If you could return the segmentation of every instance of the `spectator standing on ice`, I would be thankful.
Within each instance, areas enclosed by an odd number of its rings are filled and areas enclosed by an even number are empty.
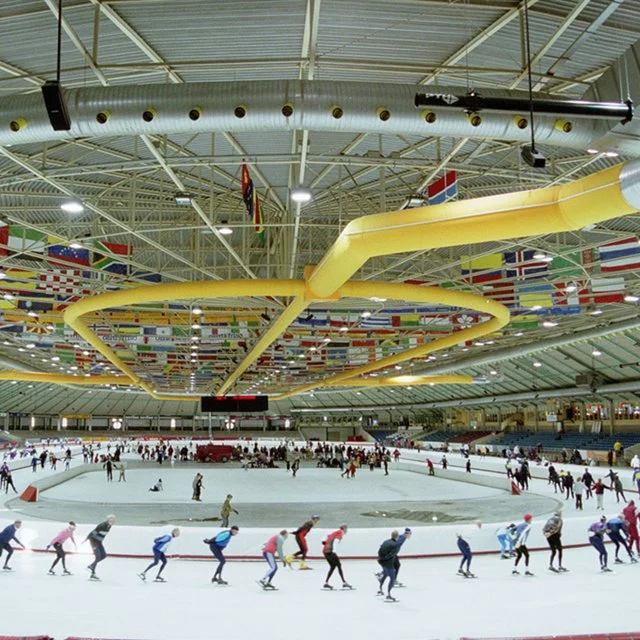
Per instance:
[[[233,497],[231,494],[228,494],[225,501],[222,506],[221,511],[221,526],[225,528],[229,526],[229,519],[231,512],[235,513],[237,516],[239,512],[235,508],[231,506],[231,501]]]
[[[584,483],[580,477],[578,477],[575,482],[574,486],[575,500],[575,506],[577,510],[583,510],[583,496],[585,488]]]

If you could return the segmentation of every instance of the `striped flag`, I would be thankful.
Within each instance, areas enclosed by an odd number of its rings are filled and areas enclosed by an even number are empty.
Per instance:
[[[549,308],[553,306],[553,287],[549,284],[538,284],[536,285],[523,285],[518,288],[518,307],[522,309],[528,309],[535,307]]]
[[[601,263],[601,271],[605,273],[623,271],[640,268],[640,243],[636,235],[599,246],[599,255]]]
[[[592,278],[591,283],[591,298],[592,302],[601,304],[608,303],[618,303],[624,301],[624,296],[625,282],[623,277],[611,277],[607,278]]]
[[[462,255],[461,273],[464,280],[471,283],[480,283],[494,281],[502,279],[502,255],[498,253],[477,257]]]
[[[458,196],[457,177],[456,171],[447,171],[442,177],[427,186],[428,204],[432,205],[444,203]]]

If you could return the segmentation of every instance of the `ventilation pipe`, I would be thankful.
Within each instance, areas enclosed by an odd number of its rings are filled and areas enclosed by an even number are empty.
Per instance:
[[[415,85],[293,80],[278,80],[99,87],[71,89],[65,91],[65,99],[73,125],[70,131],[53,131],[41,94],[15,94],[0,99],[0,146],[75,139],[148,134],[177,134],[182,133],[309,130],[335,132],[364,132],[413,136],[463,137],[528,142],[530,133],[514,123],[514,113],[484,113],[475,127],[462,109],[443,108],[415,109],[414,102],[416,93],[425,88]],[[616,124],[590,119],[577,119],[569,135],[556,128],[556,116],[540,116],[536,123],[536,138],[541,143],[584,150]],[[524,98],[526,94],[516,91],[482,90],[486,98]],[[447,88],[448,93],[465,93],[465,88]]]

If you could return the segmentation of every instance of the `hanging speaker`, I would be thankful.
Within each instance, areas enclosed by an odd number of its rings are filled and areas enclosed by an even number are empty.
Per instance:
[[[71,120],[67,110],[60,84],[56,81],[48,81],[41,87],[46,109],[52,126],[55,131],[67,131],[71,129]]]

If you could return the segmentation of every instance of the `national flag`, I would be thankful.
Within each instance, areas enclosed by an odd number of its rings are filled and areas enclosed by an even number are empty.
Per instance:
[[[591,283],[591,302],[598,304],[624,302],[624,296],[625,282],[623,277],[609,277],[607,278],[592,278]]]
[[[24,310],[38,312],[53,310],[54,302],[54,298],[44,293],[30,292],[17,301],[17,308]]]
[[[463,330],[469,328],[475,324],[479,322],[479,314],[461,313],[455,315],[452,317],[453,327],[453,331],[458,331]]]
[[[73,295],[89,295],[90,292],[81,285],[80,278],[83,272],[76,269],[65,269],[55,272],[39,273],[40,289],[49,294],[59,294],[64,296]]]
[[[360,328],[372,329],[390,327],[392,326],[391,319],[388,315],[384,315],[378,314],[366,318],[362,318],[360,322]]]
[[[162,279],[161,275],[157,273],[149,272],[136,271],[130,274],[130,278],[140,280],[151,283],[161,283]]]
[[[403,315],[395,315],[391,317],[391,325],[394,327],[416,327],[420,325],[420,314],[405,314]]]
[[[7,292],[19,293],[23,291],[32,291],[37,289],[39,276],[38,272],[17,268],[10,268],[5,271],[5,278],[0,281],[0,289]]]
[[[1,255],[8,255],[11,253],[34,253],[43,254],[47,244],[47,237],[44,233],[28,228],[16,225],[3,225],[0,239],[4,247]],[[25,255],[21,257],[28,258],[31,256]]]
[[[533,279],[542,277],[547,274],[549,267],[549,263],[538,259],[534,258],[535,250],[523,250],[514,252],[504,252],[504,262],[506,266],[506,277],[519,279]]]
[[[132,257],[133,251],[133,246],[131,245],[94,240],[93,247],[92,265],[94,269],[122,275],[128,275],[129,265],[125,262],[120,262],[119,259]]]
[[[590,301],[588,282],[583,280],[573,281],[554,283],[554,306],[567,307],[578,307],[584,304],[588,304]]]
[[[530,329],[537,328],[539,321],[538,316],[534,315],[523,314],[519,315],[516,315],[511,318],[510,327],[516,329]]]
[[[260,202],[248,169],[247,165],[243,163],[241,173],[241,180],[243,200],[247,209],[250,219],[254,222],[256,234],[263,245],[264,241],[264,232]]]
[[[636,236],[629,237],[605,244],[599,247],[599,254],[601,270],[603,273],[623,271],[640,268],[640,242]]]
[[[79,247],[75,248],[64,244],[51,244],[47,249],[48,261],[54,264],[69,263],[90,267],[90,252],[88,248]],[[49,237],[49,242],[57,241],[57,239]]]
[[[493,281],[502,279],[502,255],[498,253],[477,257],[462,255],[461,272],[463,279],[471,283],[479,283]]]
[[[573,252],[559,256],[554,256],[549,266],[549,275],[553,278],[557,277],[565,279],[573,277],[577,278],[582,277],[592,269],[592,252],[590,248],[585,250]]]
[[[429,205],[432,205],[444,203],[451,199],[455,198],[458,194],[457,179],[457,175],[456,171],[448,171],[440,178],[428,185],[427,190],[428,201]]]
[[[513,309],[516,303],[516,296],[514,284],[510,282],[498,282],[482,286],[482,295],[493,300]]]
[[[534,307],[549,308],[553,306],[553,286],[549,284],[539,284],[535,285],[522,285],[517,289],[518,297],[518,307],[524,309],[530,309]]]

